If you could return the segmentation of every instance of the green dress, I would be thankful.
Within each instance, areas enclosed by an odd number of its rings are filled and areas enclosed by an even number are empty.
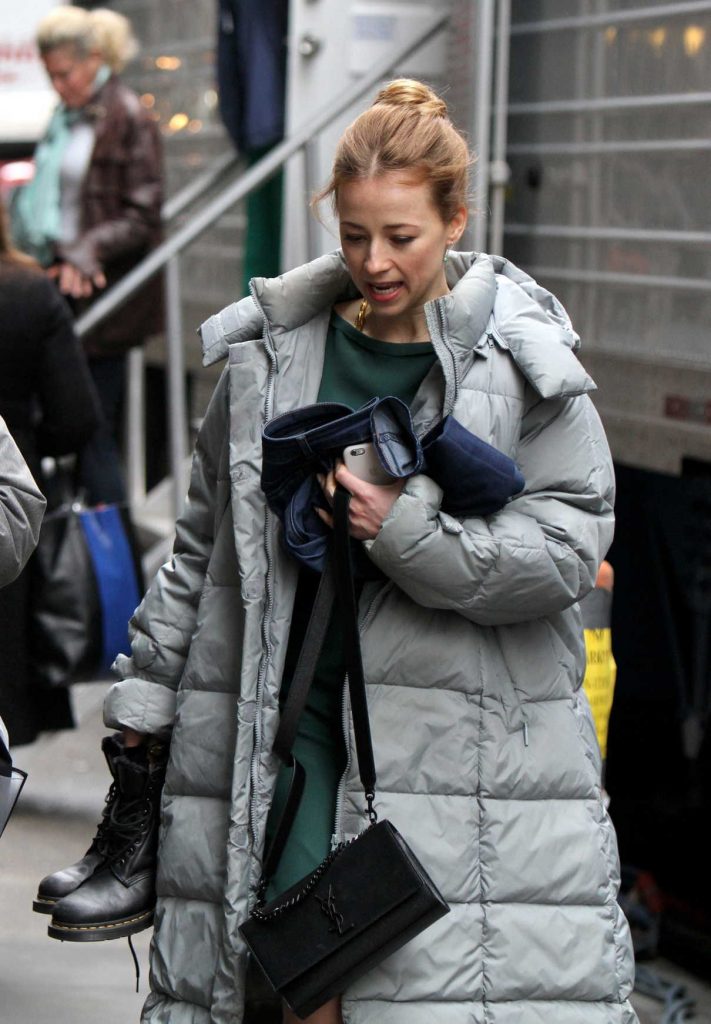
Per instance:
[[[342,708],[345,673],[340,615],[333,611],[306,707],[300,720],[293,752],[307,773],[305,791],[282,857],[269,889],[269,899],[282,892],[313,870],[328,853],[334,828],[336,793],[346,762]],[[318,398],[320,402],[342,402],[356,409],[374,397],[397,396],[409,405],[436,357],[431,343],[387,343],[368,337],[334,312],[329,325],[324,364]],[[302,567],[299,576],[280,697],[282,707],[287,696],[320,578],[318,574]],[[291,772],[282,767],[278,778],[267,827],[267,843],[271,838],[286,800]]]

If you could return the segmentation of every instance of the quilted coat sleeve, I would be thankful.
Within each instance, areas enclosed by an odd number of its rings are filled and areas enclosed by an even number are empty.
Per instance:
[[[610,454],[599,418],[588,396],[539,400],[523,419],[517,461],[526,481],[526,489],[495,515],[458,521],[440,512],[441,491],[431,479],[422,475],[412,476],[374,541],[367,542],[371,559],[411,598],[425,607],[454,610],[478,624],[499,625],[539,618],[570,606],[593,587],[599,565],[612,539],[614,480]]]
[[[5,586],[17,577],[37,544],[42,519],[46,503],[33,478],[2,417],[0,417],[0,586]]]
[[[104,721],[107,726],[115,728],[126,726],[139,732],[165,736],[171,729],[175,715],[176,695],[196,623],[197,610],[214,541],[217,498],[217,471],[220,453],[227,437],[227,376],[223,374],[210,403],[197,440],[192,466],[190,485],[184,511],[176,526],[176,538],[171,559],[162,566],[130,622],[131,656],[119,656],[113,667],[120,679],[108,692],[104,707]]]

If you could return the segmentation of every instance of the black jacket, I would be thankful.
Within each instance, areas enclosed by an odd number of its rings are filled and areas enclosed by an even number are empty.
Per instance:
[[[0,411],[36,480],[42,455],[60,455],[78,451],[89,439],[99,420],[99,406],[83,350],[74,332],[72,318],[66,302],[43,272],[22,268],[0,258]],[[0,590],[0,710],[16,745],[32,742],[40,731],[72,727],[73,720],[68,691],[40,688],[34,680],[29,661],[32,558],[18,579]]]
[[[54,285],[42,272],[16,266],[0,260],[0,411],[33,474],[37,476],[42,455],[62,455],[80,450],[92,434],[99,420],[99,410],[94,388],[81,346],[75,335],[70,310]]]

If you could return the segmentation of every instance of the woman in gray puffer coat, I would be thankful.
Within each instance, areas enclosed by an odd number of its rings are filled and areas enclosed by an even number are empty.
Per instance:
[[[579,343],[564,310],[552,296],[502,258],[449,252],[465,226],[468,155],[440,100],[418,82],[392,82],[346,132],[340,144],[331,185],[343,249],[274,280],[254,280],[252,295],[210,319],[201,329],[206,363],[228,360],[198,437],[187,506],[178,526],[174,557],[161,571],[132,622],[132,656],[118,660],[120,678],[108,695],[104,718],[131,743],[148,734],[172,738],[163,799],[152,981],[142,1020],[159,1024],[237,1024],[243,1020],[247,955],[238,931],[254,899],[278,768],[272,751],[290,632],[299,613],[298,566],[281,544],[281,529],[260,488],[262,426],[278,413],[353,392],[360,369],[375,355],[378,369],[363,372],[375,394],[388,394],[381,383],[410,379],[409,407],[419,436],[448,414],[518,463],[526,488],[492,516],[457,518],[442,511],[442,490],[424,473],[382,488],[363,483],[341,465],[322,482],[327,498],[338,480],[352,493],[350,529],[383,577],[364,584],[360,598],[362,649],[379,783],[376,808],[402,831],[450,905],[451,912],[308,1019],[323,1024],[631,1024],[632,950],[619,904],[616,840],[601,795],[599,754],[581,684],[585,655],[577,601],[591,589],[612,535],[613,478],[609,450],[588,393],[595,387],[574,355]],[[352,737],[339,712],[330,722],[344,748],[325,811],[336,840],[360,831],[366,823]]]
[[[46,503],[3,419],[0,416],[0,588],[11,583],[21,572],[35,547],[39,536],[39,531]]]

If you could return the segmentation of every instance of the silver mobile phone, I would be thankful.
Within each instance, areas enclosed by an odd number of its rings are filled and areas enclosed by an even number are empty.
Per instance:
[[[375,485],[383,485],[392,483],[393,479],[384,469],[378,457],[376,450],[371,442],[364,442],[347,446],[343,452],[343,461],[347,468],[358,478]]]

